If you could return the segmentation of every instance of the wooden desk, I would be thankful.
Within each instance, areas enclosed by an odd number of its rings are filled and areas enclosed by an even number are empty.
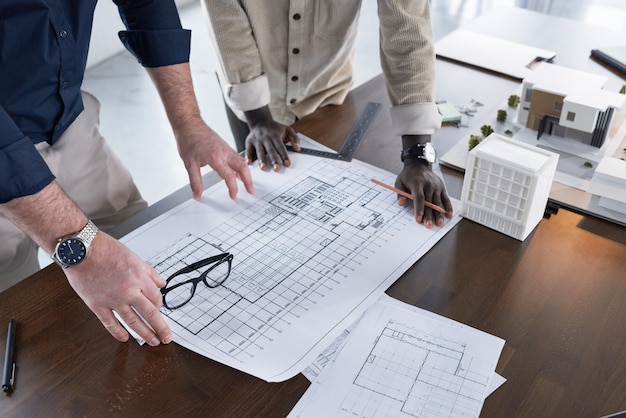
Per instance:
[[[459,321],[507,340],[496,371],[509,380],[485,400],[482,417],[598,417],[626,409],[626,229],[611,223],[563,210],[542,223],[523,243],[464,219],[386,292],[393,297]],[[0,395],[0,415],[9,417],[60,416],[154,416],[285,417],[310,384],[301,374],[283,383],[268,383],[201,356],[175,344],[153,348],[116,342],[68,285],[61,270],[53,264],[0,295],[0,329],[4,329],[13,315],[18,321],[15,359],[17,363],[15,391],[8,396]],[[355,157],[397,173],[400,168],[398,142],[389,141],[388,101],[380,76],[353,91],[342,106],[325,108],[299,122],[295,129],[336,149],[369,100],[384,104]],[[186,187],[117,228],[113,233],[118,237],[191,196]],[[460,173],[443,169],[452,196],[460,195]],[[5,332],[0,330],[0,348],[5,346]],[[216,181],[215,175],[207,175],[205,181]]]
[[[497,371],[509,380],[485,401],[482,417],[588,416],[595,417],[626,409],[626,229],[611,223],[562,210],[541,224],[523,243],[464,219],[387,291],[389,295],[504,338],[506,342]],[[3,329],[13,315],[18,320],[16,390],[8,396],[0,395],[0,410],[3,416],[188,416],[277,417],[286,416],[310,384],[301,374],[283,383],[267,383],[196,354],[175,344],[153,348],[114,341],[67,283],[61,270],[54,264],[0,294],[0,325]],[[380,77],[354,90],[342,106],[325,108],[298,123],[297,130],[337,148],[368,100],[388,104]],[[396,172],[400,167],[397,143],[386,141],[389,119],[385,108],[378,115],[356,157]],[[190,196],[185,188],[117,229],[120,235]],[[5,333],[1,333],[0,346],[4,347]],[[449,178],[460,174],[450,171]]]

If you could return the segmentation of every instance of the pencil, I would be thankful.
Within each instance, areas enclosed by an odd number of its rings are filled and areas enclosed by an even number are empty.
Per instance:
[[[372,178],[371,181],[378,185],[388,189],[397,193],[398,194],[411,200],[414,200],[412,195],[408,193],[387,184],[380,181],[376,179]],[[438,212],[442,213],[446,213],[446,210],[438,206],[427,201],[424,201],[424,205]]]

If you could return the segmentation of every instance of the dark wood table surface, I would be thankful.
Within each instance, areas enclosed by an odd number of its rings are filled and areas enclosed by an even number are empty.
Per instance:
[[[562,209],[548,219],[544,219],[523,243],[467,220],[463,220],[386,291],[390,296],[461,322],[507,340],[496,370],[508,381],[487,398],[480,417],[599,417],[626,409],[626,227]],[[4,347],[8,321],[14,316],[18,323],[15,357],[17,364],[14,392],[0,395],[0,417],[144,416],[285,417],[310,384],[302,374],[282,383],[268,383],[197,354],[174,343],[154,348],[115,341],[69,286],[60,268],[53,264],[0,294],[0,347]],[[324,108],[294,125],[299,132],[337,149],[368,101],[384,104],[355,157],[396,173],[400,171],[399,140],[390,139],[389,105],[381,76],[355,89],[343,105]],[[191,196],[185,187],[112,231],[118,237]],[[459,197],[462,179],[458,172],[442,169],[450,194]],[[458,134],[455,127],[444,127],[436,138],[444,148],[447,139]],[[438,69],[443,77],[456,69],[455,64],[438,62]],[[478,80],[491,76],[493,83],[509,82],[478,71],[473,76]],[[215,181],[217,176],[209,173],[204,180]]]
[[[493,334],[507,340],[496,371],[508,381],[487,398],[481,417],[563,417],[568,416],[597,417],[626,409],[626,228],[608,222],[563,210],[543,221],[523,243],[467,220],[463,220],[412,267],[387,291],[389,295]],[[68,285],[61,270],[54,264],[0,294],[0,324],[3,328],[14,315],[18,323],[15,358],[17,363],[15,391],[6,396],[0,394],[0,415],[20,417],[51,416],[183,416],[285,417],[310,384],[301,374],[283,383],[268,383],[194,353],[175,344],[153,348],[115,341]],[[398,144],[388,140],[389,122],[384,86],[380,76],[353,91],[342,106],[325,108],[296,124],[297,130],[337,148],[368,101],[384,104],[357,154],[356,158],[398,171]],[[140,224],[179,201],[189,198],[189,190],[183,189],[119,228],[117,235]],[[1,332],[0,347],[4,347],[5,333]],[[460,174],[449,171],[447,181]]]

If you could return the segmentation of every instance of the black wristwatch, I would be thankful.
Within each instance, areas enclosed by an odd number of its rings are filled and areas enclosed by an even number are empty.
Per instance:
[[[422,144],[418,144],[406,149],[403,149],[401,153],[401,158],[402,162],[409,159],[422,159],[426,161],[431,164],[436,163],[436,151],[431,143],[426,143]]]
[[[51,257],[55,262],[63,268],[65,268],[76,265],[84,261],[92,242],[98,231],[98,229],[94,223],[90,220],[82,230],[71,236],[63,238],[60,238]]]

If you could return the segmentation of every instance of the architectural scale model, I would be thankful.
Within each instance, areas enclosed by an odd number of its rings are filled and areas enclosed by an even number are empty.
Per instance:
[[[518,108],[517,123],[537,133],[537,140],[544,135],[560,137],[597,148],[601,148],[606,140],[615,110],[620,109],[624,103],[626,95],[604,90],[603,87],[607,81],[606,77],[552,64],[544,64],[539,66],[528,76],[522,82],[521,102]]]
[[[589,186],[588,191],[593,194],[600,196],[599,205],[605,208],[622,213],[626,214],[626,179],[626,160],[609,157],[604,157],[601,161],[595,171]]]
[[[559,157],[556,153],[520,142],[495,133],[492,133],[469,152],[461,196],[462,206],[461,216],[522,241],[530,234],[543,217]]]

